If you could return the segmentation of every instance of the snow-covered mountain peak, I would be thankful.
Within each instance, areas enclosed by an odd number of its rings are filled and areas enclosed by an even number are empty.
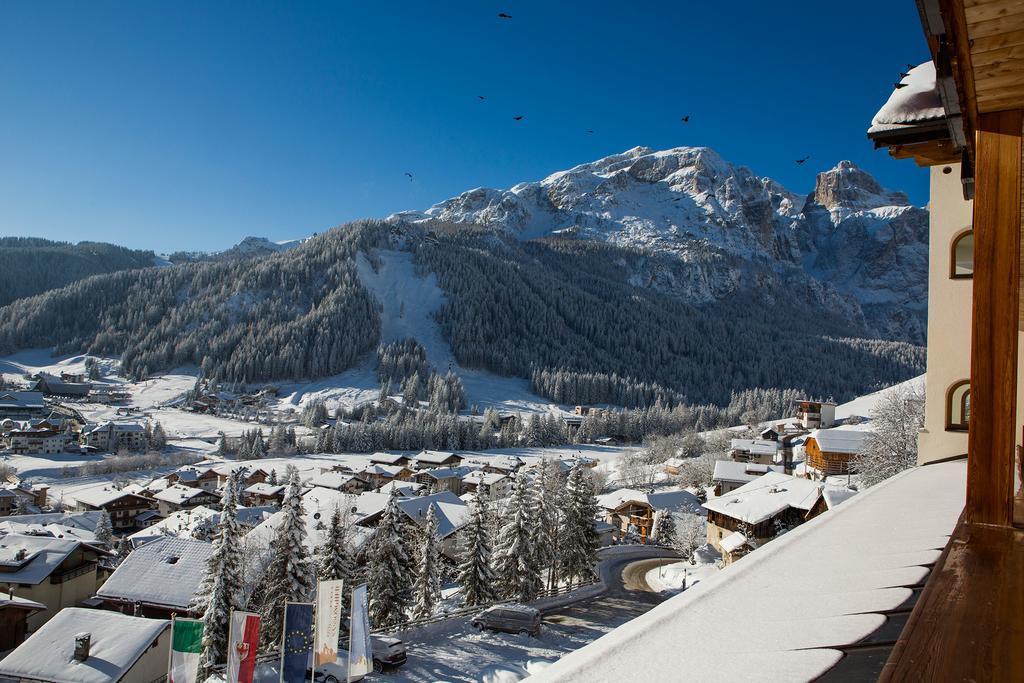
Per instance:
[[[818,174],[813,196],[815,202],[829,210],[835,218],[844,218],[854,212],[877,209],[883,207],[901,207],[910,205],[907,197],[903,192],[889,191],[882,187],[872,175],[856,166],[853,162],[844,160],[839,162],[836,167]]]

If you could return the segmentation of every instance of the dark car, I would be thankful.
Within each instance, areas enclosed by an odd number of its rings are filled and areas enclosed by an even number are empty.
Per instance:
[[[540,613],[537,609],[521,605],[509,604],[505,605],[495,605],[477,614],[471,621],[472,626],[480,631],[485,629],[510,633],[537,636],[540,630],[541,618]]]

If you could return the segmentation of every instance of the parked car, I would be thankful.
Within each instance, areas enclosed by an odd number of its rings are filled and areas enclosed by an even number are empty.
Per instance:
[[[397,669],[407,661],[407,652],[406,647],[402,641],[394,637],[371,635],[371,639],[373,651],[374,669],[379,672]]]
[[[537,609],[521,605],[506,604],[492,606],[474,616],[471,622],[472,626],[479,630],[487,629],[497,631],[537,636],[540,630],[541,618],[540,613]]]

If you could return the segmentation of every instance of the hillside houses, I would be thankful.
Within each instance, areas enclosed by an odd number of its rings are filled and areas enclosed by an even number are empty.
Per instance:
[[[105,510],[109,515],[113,529],[118,532],[134,528],[136,524],[135,520],[138,515],[146,510],[157,509],[157,504],[154,500],[132,492],[120,490],[111,485],[100,485],[77,491],[72,495],[73,503],[72,508],[78,511]]]
[[[250,506],[280,506],[283,500],[285,491],[287,486],[279,484],[271,484],[264,482],[259,483],[255,483],[243,489],[241,499],[244,504]]]
[[[0,662],[0,679],[7,681],[62,683],[147,683],[163,680],[166,675],[170,642],[170,621],[131,617],[108,611],[71,607],[59,613]]]
[[[772,471],[702,505],[708,513],[707,542],[721,552],[727,565],[755,547],[816,516],[827,509],[821,495],[823,484],[806,479]]]
[[[44,605],[46,609],[30,615],[27,620],[28,630],[35,630],[66,607],[74,607],[94,593],[98,584],[99,558],[108,554],[95,546],[76,539],[16,534],[8,534],[0,538],[0,586],[9,593],[13,587],[19,597]]]
[[[180,617],[195,614],[193,603],[213,547],[211,543],[194,539],[166,536],[147,543],[133,551],[115,570],[96,593],[96,598],[102,601],[104,607],[136,616],[167,619],[176,612]]]
[[[44,373],[39,373],[31,387],[32,391],[41,392],[44,396],[68,399],[83,399],[89,396],[92,387],[91,383],[84,382],[80,376],[65,375],[67,379]]]
[[[0,420],[9,419],[17,421],[25,421],[44,418],[49,414],[49,409],[46,405],[42,392],[34,391],[6,391],[0,390]]]
[[[662,511],[680,512],[685,511],[700,513],[700,504],[695,495],[685,490],[663,491],[649,493],[634,489],[624,488],[597,497],[598,506],[603,511],[604,521],[613,525],[617,530],[620,538],[630,534],[638,536],[643,543],[650,537],[653,528],[655,513]]]
[[[485,470],[474,470],[462,477],[462,492],[467,493],[474,493],[492,499],[504,498],[511,493],[514,482],[513,478],[506,474],[498,472],[489,472]]]
[[[123,448],[132,451],[143,451],[146,447],[145,427],[137,423],[126,423],[104,422],[99,424],[89,425],[82,429],[81,441],[83,445],[102,452],[110,451],[115,452]]]
[[[780,465],[771,465],[731,460],[718,460],[715,464],[713,478],[716,496],[722,496],[742,486],[759,478],[769,472],[784,472],[784,467]]]
[[[462,461],[462,457],[452,452],[442,451],[423,450],[415,456],[411,464],[415,470],[423,470],[438,467],[455,467],[460,465]]]
[[[201,488],[187,486],[180,484],[175,484],[157,493],[153,497],[157,504],[157,509],[162,516],[166,517],[177,511],[189,509],[201,506],[214,506],[219,505],[221,497],[219,493]]]
[[[804,444],[807,471],[810,476],[819,478],[828,476],[850,474],[850,462],[863,448],[868,432],[859,430],[833,428],[835,429],[820,429],[813,432],[808,436]]]
[[[731,439],[729,455],[731,459],[741,462],[748,462],[766,464],[772,464],[776,462],[779,445],[778,440],[758,439]]]

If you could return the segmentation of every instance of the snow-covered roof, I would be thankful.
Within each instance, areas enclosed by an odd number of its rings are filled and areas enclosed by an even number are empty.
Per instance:
[[[394,490],[400,494],[398,495],[409,496],[415,495],[420,490],[427,486],[418,482],[408,481],[393,480],[378,488],[377,491],[382,494],[389,494]]]
[[[0,539],[0,579],[3,583],[36,585],[47,579],[61,564],[65,559],[81,545],[81,541],[74,539],[62,539],[45,536],[35,536],[15,534],[8,534]]]
[[[495,473],[478,470],[472,471],[463,477],[463,482],[470,484],[474,484],[486,486],[490,486],[504,479],[507,479],[509,475],[502,473]]]
[[[382,452],[374,452],[369,458],[371,462],[383,464],[394,465],[399,464],[409,459],[408,455]]]
[[[825,501],[827,508],[831,510],[840,504],[848,500],[857,494],[858,490],[845,487],[826,486],[822,491],[822,495]]]
[[[139,495],[128,491],[120,490],[109,484],[104,484],[84,489],[75,491],[67,495],[80,503],[98,508],[109,504],[125,496],[132,495],[137,496]]]
[[[88,511],[43,513],[19,515],[12,515],[4,518],[4,521],[25,524],[49,525],[56,524],[61,526],[80,529],[86,531],[94,531],[103,515],[100,510],[90,510]]]
[[[822,485],[817,482],[777,472],[770,472],[722,496],[707,501],[703,506],[707,509],[748,523],[755,524],[768,519],[789,508],[809,511],[819,498]]]
[[[179,484],[175,484],[155,494],[154,499],[173,504],[184,504],[198,496],[219,496],[215,492],[207,491],[203,489],[191,487]]]
[[[355,475],[334,471],[327,471],[313,478],[309,483],[313,486],[318,486],[327,488],[338,489],[357,477]]]
[[[285,490],[286,486],[281,484],[274,485],[266,483],[255,483],[245,488],[244,492],[248,494],[267,496],[275,496],[282,493]]]
[[[920,123],[944,118],[945,112],[937,89],[935,66],[930,60],[911,69],[906,76],[899,82],[905,86],[894,89],[887,101],[872,119],[869,133],[874,133],[908,127]]]
[[[823,452],[829,452],[849,454],[856,454],[860,452],[866,439],[870,432],[863,430],[836,428],[815,430],[807,436],[808,440],[813,438]]]
[[[400,510],[416,523],[422,525],[426,523],[429,506],[434,505],[438,521],[438,536],[442,539],[461,528],[468,522],[470,515],[470,510],[466,503],[450,491],[444,491],[426,496],[420,496],[399,500],[397,504]]]
[[[35,391],[4,391],[0,393],[0,409],[26,409],[30,408],[41,409],[45,406],[43,393]]]
[[[462,478],[474,471],[472,467],[459,466],[457,467],[441,467],[424,470],[420,473],[437,480],[446,479]]]
[[[42,611],[48,609],[45,605],[39,602],[15,595],[9,592],[0,592],[0,608],[10,608],[23,609],[29,611]]]
[[[720,545],[723,551],[731,553],[746,544],[748,540],[745,535],[737,531],[726,536],[720,541]]]
[[[415,456],[416,463],[437,464],[441,464],[450,458],[459,456],[452,452],[440,451],[424,450]]]
[[[192,603],[206,568],[207,561],[213,549],[212,543],[188,538],[179,538],[168,536],[148,543],[133,551],[116,569],[97,592],[98,597],[109,599],[187,609]]]
[[[43,681],[50,683],[112,683],[122,680],[125,674],[170,625],[169,620],[149,619],[129,616],[111,611],[68,607],[57,613],[9,655],[0,662],[0,677],[10,677],[16,680]],[[75,637],[83,632],[91,635],[89,657],[83,662],[74,661]]]
[[[398,476],[403,470],[408,469],[401,465],[392,465],[370,464],[356,470],[356,473],[361,474],[394,477]]]
[[[752,680],[775,681],[816,680],[844,656],[836,647],[861,641],[888,621],[883,614],[906,602],[941,553],[964,506],[966,462],[954,461],[910,469],[861,493],[829,513],[818,516],[590,644],[565,656],[530,679],[539,683],[600,683],[634,679],[638,670],[650,681],[678,680],[681,661],[686,663],[686,678],[714,683]],[[672,657],[651,656],[671,651]]]
[[[681,510],[688,509],[694,511],[700,511],[700,504],[695,495],[685,490],[665,491],[649,493],[634,489],[624,488],[597,497],[598,506],[613,511],[628,502],[635,502],[648,505],[655,510]]]
[[[81,540],[87,542],[96,542],[96,536],[94,532],[82,528],[55,523],[42,524],[21,522],[9,517],[0,518],[0,536],[15,534],[35,536],[46,536],[61,539],[65,538]]]
[[[770,471],[775,472],[784,472],[784,466],[753,463],[747,463],[730,460],[718,460],[715,464],[713,478],[716,481],[743,482],[750,482],[762,476]]]
[[[350,512],[354,522],[382,512],[390,496],[385,494],[373,493],[365,493],[354,495],[323,487],[314,487],[302,495],[303,509],[303,519],[306,529],[305,545],[311,551],[324,542],[327,528],[335,508]],[[246,535],[244,541],[249,548],[268,548],[278,526],[286,513],[282,511],[278,511],[266,518]],[[368,539],[373,530],[365,527],[352,526],[350,544],[357,549]]]
[[[753,455],[773,455],[779,450],[779,445],[776,441],[756,439],[731,439],[731,449],[747,452]]]

